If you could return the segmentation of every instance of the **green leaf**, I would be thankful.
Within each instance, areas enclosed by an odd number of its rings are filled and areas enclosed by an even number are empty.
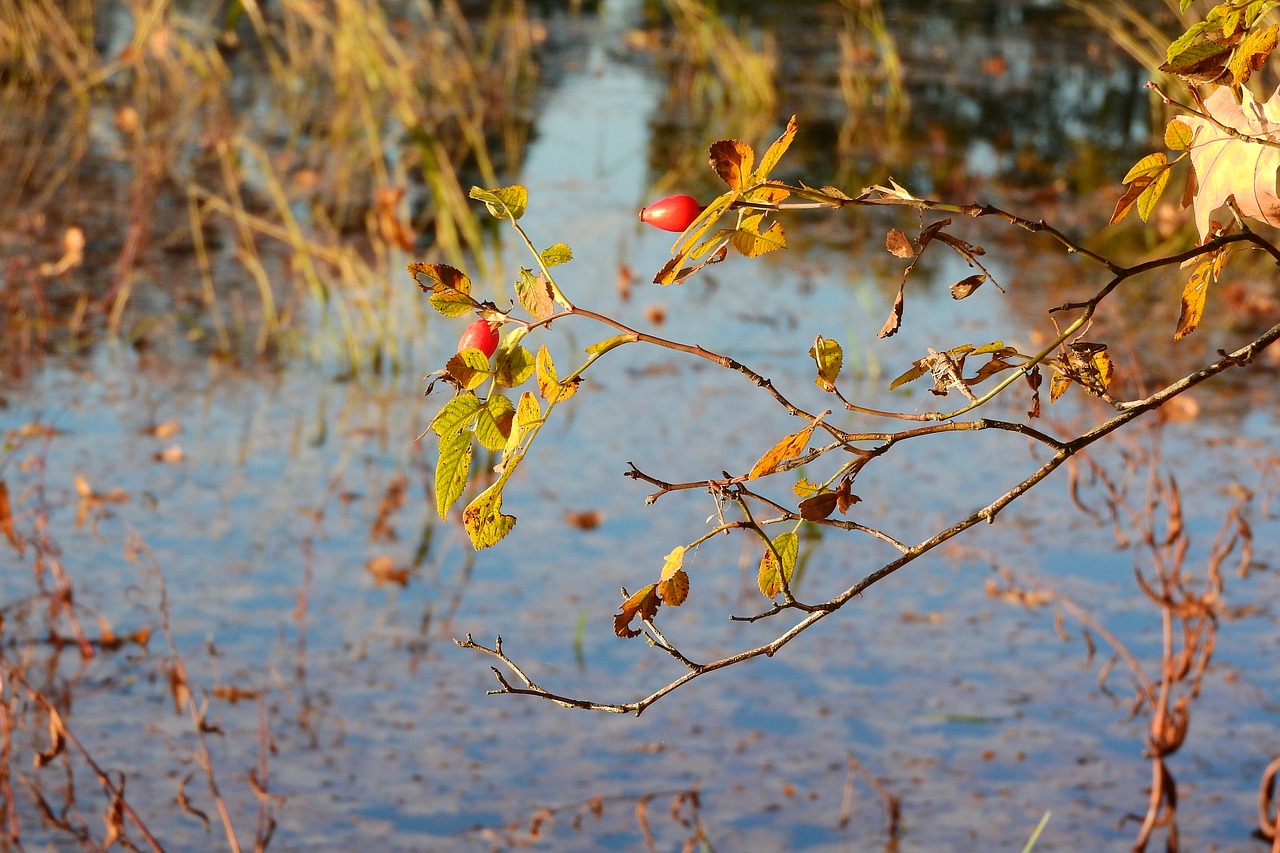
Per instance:
[[[435,476],[436,509],[441,519],[446,519],[449,508],[460,498],[465,488],[469,475],[472,457],[471,433],[464,431],[458,431],[441,437],[439,444],[439,456],[436,467]]]
[[[430,427],[436,434],[442,438],[449,434],[463,430],[479,410],[484,407],[484,403],[474,394],[466,393],[454,397],[437,413],[430,423]]]
[[[814,382],[825,391],[834,391],[836,381],[842,368],[843,358],[842,349],[836,341],[827,339],[819,335],[809,353],[816,363],[817,369],[817,377]]]
[[[563,243],[556,243],[539,253],[541,259],[545,266],[550,267],[565,263],[571,260],[573,256],[570,247]]]
[[[471,540],[474,549],[479,550],[491,547],[505,537],[515,525],[517,518],[501,513],[502,491],[506,479],[504,476],[483,491],[466,507],[463,513],[464,526]]]
[[[484,448],[497,452],[504,449],[511,431],[514,414],[514,406],[508,398],[499,394],[493,394],[487,400],[484,407],[477,415],[475,426],[475,436]]]
[[[1181,36],[1170,44],[1167,50],[1166,59],[1167,65],[1175,66],[1175,59],[1181,57],[1196,41],[1202,35],[1211,27],[1208,23],[1202,21],[1193,25]],[[1223,47],[1214,45],[1219,52],[1223,52]],[[1193,57],[1190,62],[1197,61]]]
[[[473,186],[469,194],[471,198],[483,202],[491,215],[500,220],[519,220],[524,214],[527,204],[527,189],[520,184],[491,190],[487,190]]]
[[[514,388],[525,382],[534,373],[535,363],[533,354],[525,348],[519,345],[507,348],[499,348],[494,357],[495,361],[493,374],[498,385],[505,387]]]
[[[794,531],[780,533],[772,542],[772,547],[766,549],[760,564],[758,576],[758,586],[762,594],[767,598],[772,599],[782,592],[784,577],[788,583],[793,575],[797,562],[799,547],[799,539]]]
[[[467,348],[451,357],[445,365],[446,372],[468,391],[473,390],[483,384],[492,373],[489,368],[489,360],[480,349],[472,348]]]
[[[540,275],[534,275],[533,271],[528,269],[521,269],[519,276],[515,284],[517,299],[522,308],[537,320],[543,320],[555,313],[555,303],[551,287],[545,278]]]

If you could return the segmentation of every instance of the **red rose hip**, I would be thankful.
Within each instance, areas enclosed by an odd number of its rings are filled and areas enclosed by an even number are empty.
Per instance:
[[[651,226],[664,230],[675,232],[683,232],[698,217],[703,208],[697,199],[687,195],[675,195],[661,199],[642,209],[640,213],[640,219]]]
[[[462,335],[458,343],[457,351],[461,353],[464,349],[471,348],[478,349],[487,357],[491,357],[497,348],[499,337],[496,331],[487,320],[479,319],[469,325]]]

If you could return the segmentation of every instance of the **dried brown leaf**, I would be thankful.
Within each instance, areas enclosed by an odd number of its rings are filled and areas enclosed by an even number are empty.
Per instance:
[[[916,253],[909,237],[901,230],[894,228],[889,231],[886,236],[886,248],[891,254],[904,259],[913,257]]]

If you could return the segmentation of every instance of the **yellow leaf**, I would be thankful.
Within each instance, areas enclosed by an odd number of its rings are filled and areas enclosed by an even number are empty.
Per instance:
[[[753,176],[753,181],[757,183],[767,180],[769,175],[790,145],[797,131],[797,117],[793,115],[790,119],[784,132],[769,148],[761,160],[759,167]]]
[[[673,606],[679,606],[684,603],[688,595],[690,583],[687,573],[682,570],[677,570],[671,576],[660,581],[657,586],[657,592],[664,603]]]
[[[575,393],[578,387],[578,381],[561,383],[547,347],[543,345],[539,350],[536,357],[536,375],[540,395],[550,403],[556,403],[567,399]]]
[[[819,335],[809,353],[816,363],[817,371],[816,384],[825,391],[834,391],[836,381],[842,368],[843,358],[842,348],[836,341],[827,339]]]
[[[629,597],[621,607],[621,612],[615,615],[614,622],[614,629],[617,636],[625,638],[639,636],[641,630],[629,628],[631,621],[638,615],[644,620],[651,620],[656,616],[657,608],[662,604],[657,594],[657,584],[649,584]]]
[[[504,477],[480,493],[465,509],[463,515],[464,526],[475,550],[480,550],[493,546],[507,535],[515,525],[517,518],[501,513],[502,488],[505,484]]]
[[[1171,169],[1165,169],[1157,174],[1139,196],[1137,204],[1140,217],[1144,222],[1148,220],[1157,202],[1163,193],[1171,177]]]
[[[786,436],[760,458],[753,466],[748,474],[747,479],[755,479],[776,472],[783,463],[802,454],[807,447],[812,433],[821,420],[820,417],[799,432]]]
[[[678,546],[666,555],[660,579],[664,581],[668,579],[677,572],[681,570],[686,549],[686,546]]]
[[[1122,180],[1123,184],[1128,184],[1140,177],[1153,177],[1169,164],[1167,157],[1163,152],[1156,152],[1141,159],[1133,166]]]
[[[788,531],[778,535],[773,541],[771,547],[766,548],[760,564],[758,576],[758,587],[764,597],[772,599],[783,591],[783,577],[788,583],[793,575],[797,563],[799,547],[798,537],[794,531]]]
[[[1182,121],[1175,118],[1168,123],[1164,136],[1166,146],[1173,150],[1181,151],[1190,148],[1193,140],[1193,133],[1189,125]]]
[[[1241,85],[1248,81],[1254,72],[1260,69],[1276,46],[1277,40],[1277,33],[1280,29],[1276,24],[1262,30],[1255,30],[1249,33],[1237,47],[1227,65],[1236,85]]]
[[[1213,260],[1207,260],[1198,265],[1185,286],[1181,299],[1181,307],[1174,338],[1178,340],[1193,332],[1201,322],[1209,285],[1212,279]]]

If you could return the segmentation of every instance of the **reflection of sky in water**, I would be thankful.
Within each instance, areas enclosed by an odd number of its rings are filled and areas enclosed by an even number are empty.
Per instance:
[[[101,355],[76,374],[50,368],[7,415],[14,426],[38,415],[68,432],[52,442],[47,479],[61,494],[53,529],[70,529],[74,472],[134,495],[91,530],[59,534],[80,598],[123,628],[148,619],[155,585],[119,552],[127,523],[142,532],[166,576],[178,645],[199,681],[270,688],[272,789],[284,795],[278,846],[455,850],[466,827],[527,819],[540,806],[700,784],[707,828],[717,849],[841,850],[880,843],[884,816],[873,794],[860,790],[850,830],[835,829],[849,753],[904,798],[904,849],[1020,846],[1045,809],[1055,811],[1044,843],[1115,845],[1132,836],[1116,819],[1143,804],[1142,722],[1125,722],[1126,675],[1112,674],[1117,703],[1100,696],[1079,636],[1062,644],[1047,612],[1016,609],[986,596],[984,560],[926,558],[875,588],[776,656],[697,681],[636,719],[591,715],[482,692],[494,686],[485,659],[456,650],[448,639],[469,632],[486,645],[498,631],[535,680],[572,694],[627,701],[657,688],[679,672],[664,656],[609,634],[618,586],[646,583],[672,545],[696,538],[712,506],[704,493],[671,494],[644,508],[648,487],[621,477],[629,461],[661,479],[679,480],[744,469],[794,423],[742,379],[687,359],[631,347],[610,355],[534,449],[503,503],[521,519],[511,538],[468,565],[458,529],[433,523],[424,492],[434,454],[409,445],[444,397],[421,398],[415,367],[402,379],[332,384],[303,367],[274,376],[224,374],[201,365],[136,373],[126,354]],[[1020,327],[992,289],[956,305],[943,285],[968,273],[959,260],[938,262],[932,287],[911,290],[903,334],[873,344],[888,302],[866,255],[882,253],[876,237],[864,252],[819,251],[787,262],[730,260],[680,289],[642,283],[665,259],[671,236],[639,229],[634,212],[644,202],[646,134],[656,83],[594,45],[580,73],[568,73],[543,106],[524,178],[532,194],[526,225],[536,243],[569,242],[576,254],[559,281],[578,301],[650,331],[731,354],[772,378],[813,412],[831,405],[812,384],[807,347],[816,333],[846,341],[851,372],[875,345],[881,376],[849,382],[849,393],[873,401],[950,317],[974,341]],[[1261,766],[1278,745],[1265,697],[1275,697],[1273,617],[1225,621],[1221,665],[1193,710],[1191,739],[1172,765],[1189,790],[1181,815],[1189,842],[1243,839]],[[1130,557],[1067,505],[1062,475],[962,541],[1091,605],[1144,656],[1158,646],[1157,621],[1133,590]],[[1046,454],[1004,434],[929,438],[911,443],[859,476],[854,516],[913,542],[995,497]],[[686,559],[694,587],[688,606],[660,613],[662,628],[702,661],[773,637],[779,623],[729,624],[724,616],[761,609],[753,588],[758,551],[738,537],[709,543]],[[1170,430],[1165,456],[1180,461],[1183,489],[1213,498],[1187,508],[1202,550],[1225,504],[1213,490],[1220,471],[1244,470],[1250,449],[1197,446],[1204,429],[1273,438],[1274,412],[1257,409],[1242,422],[1203,420]],[[135,770],[152,744],[146,721],[184,741],[162,691],[98,689],[78,698],[72,725],[124,721],[90,745],[113,765]],[[253,814],[242,772],[255,761],[256,709],[249,705],[216,705],[218,766],[237,815]],[[801,590],[816,599],[889,560],[884,545],[825,534]],[[555,850],[637,845],[632,805],[614,805],[578,834],[559,821]],[[172,785],[157,772],[130,779],[130,799],[180,840],[201,835],[171,815]],[[408,505],[394,517],[397,540],[371,544],[368,531],[382,491],[399,470],[410,476]],[[362,567],[376,553],[406,564],[427,536],[427,556],[406,589],[375,588]],[[136,433],[154,420],[179,420],[186,460],[175,467],[152,462],[158,443]],[[562,364],[606,332],[563,321],[546,340]],[[301,657],[293,611],[306,568],[304,545],[312,550],[306,655]],[[1227,583],[1233,600],[1270,600],[1271,572]],[[566,510],[602,509],[602,528],[578,533],[561,520]],[[630,302],[619,299],[614,284],[620,262],[641,275]],[[936,403],[920,386],[888,400],[913,411]],[[655,832],[675,845],[665,799],[653,802]],[[147,661],[104,660],[102,667],[145,679]],[[585,670],[575,665],[573,630],[586,611]],[[1273,559],[1274,523],[1258,523],[1259,559]],[[994,168],[995,148],[974,143],[971,168]],[[669,319],[654,328],[642,310],[660,302]],[[296,722],[311,707],[315,741]],[[508,268],[527,263],[508,239]]]

